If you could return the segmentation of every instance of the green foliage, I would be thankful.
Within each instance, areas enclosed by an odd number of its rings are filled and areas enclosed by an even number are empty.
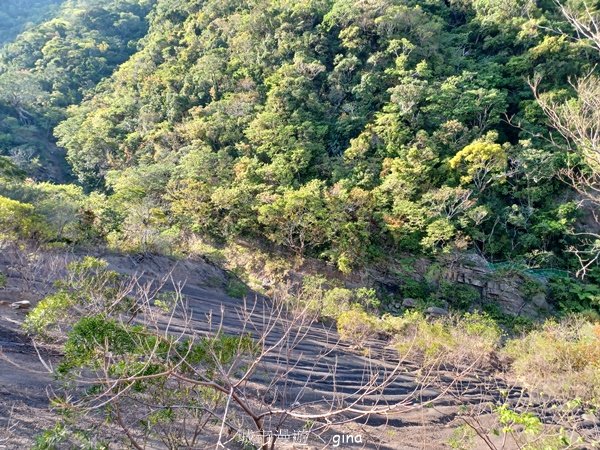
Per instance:
[[[379,308],[381,304],[379,299],[375,290],[371,288],[362,287],[354,290],[354,301],[364,307],[371,310],[375,310]]]
[[[28,315],[23,325],[24,328],[27,332],[44,336],[50,326],[54,326],[63,316],[73,304],[74,300],[67,292],[61,291],[46,297],[36,305],[36,306]]]
[[[424,299],[428,297],[431,289],[431,287],[427,281],[422,279],[405,278],[402,282],[401,289],[401,293],[404,298]]]
[[[38,22],[42,19],[58,5],[63,0],[33,0],[25,4],[19,0],[7,0],[2,4],[3,8],[0,12],[0,45],[1,45],[13,39],[27,27]]]
[[[37,334],[46,339],[51,338],[53,333],[62,327],[72,325],[80,313],[74,314],[82,309],[88,314],[106,316],[114,313],[131,311],[135,309],[130,297],[121,293],[122,289],[122,277],[116,272],[109,270],[107,261],[87,256],[82,259],[69,263],[67,267],[68,273],[66,278],[55,283],[57,290],[40,301],[29,313],[24,323],[24,329],[30,333]],[[119,301],[115,302],[117,296]]]
[[[502,176],[507,164],[507,156],[505,151],[501,145],[496,143],[497,133],[488,133],[484,139],[478,140],[468,145],[458,152],[449,162],[450,167],[457,170],[461,169],[465,174],[461,176],[460,180],[462,184],[468,184],[472,183],[480,192],[484,189],[493,181],[493,177]]]
[[[454,309],[462,311],[466,311],[480,300],[481,296],[480,292],[475,287],[463,284],[446,282],[441,282],[437,295],[448,303]]]
[[[483,311],[498,324],[502,326],[510,336],[517,336],[535,329],[536,325],[535,321],[527,316],[521,315],[517,316],[503,312],[497,304],[492,302],[488,302],[483,305]]]
[[[267,236],[276,243],[287,246],[302,255],[306,247],[316,247],[324,242],[326,236],[327,216],[322,196],[323,184],[315,180],[309,184],[297,190],[287,190],[284,194],[273,201],[260,207],[258,221],[269,230]]]
[[[64,185],[45,182],[36,183],[29,180],[23,181],[18,178],[3,178],[0,173],[0,195],[25,204],[29,204],[33,209],[31,213],[32,219],[38,222],[38,233],[34,237],[39,241],[50,240],[55,242],[78,243],[97,238],[91,223],[86,222],[85,212],[87,200],[81,188],[74,185]]]
[[[15,179],[19,179],[23,178],[24,174],[10,159],[6,157],[0,156],[0,179],[10,180]]]
[[[316,315],[316,318],[333,321],[338,320],[340,316],[346,313],[353,314],[349,311],[355,309],[372,315],[380,308],[381,302],[375,290],[371,288],[363,287],[351,289],[332,284],[325,278],[321,276],[308,275],[303,278],[301,288],[291,297],[295,307],[302,310],[306,310]]]
[[[99,442],[96,438],[90,435],[91,433],[85,430],[82,430],[77,427],[73,427],[66,423],[59,422],[53,427],[45,431],[37,436],[31,450],[53,450],[65,446],[75,446],[83,450],[109,450],[109,444],[103,442]]]
[[[555,277],[549,282],[551,300],[558,308],[561,314],[581,313],[585,313],[593,317],[600,318],[600,287],[596,282],[596,277],[594,272],[590,278],[590,282],[585,282],[569,277]]]
[[[249,290],[246,284],[236,278],[231,278],[228,282],[225,289],[226,293],[230,296],[236,298],[244,298],[248,294]]]
[[[67,40],[53,43],[26,33],[20,46],[10,47],[24,71],[35,72],[43,92],[50,78],[64,98],[52,102],[57,105],[77,103],[54,131],[80,181],[90,189],[107,190],[94,198],[95,229],[115,247],[136,251],[166,252],[192,234],[225,240],[239,238],[263,239],[297,254],[324,258],[347,275],[381,255],[404,251],[429,253],[474,249],[491,259],[525,259],[569,266],[565,253],[572,243],[576,216],[557,174],[568,155],[542,137],[547,124],[526,82],[536,70],[545,73],[544,87],[559,93],[569,89],[568,79],[590,71],[596,61],[585,49],[547,31],[568,28],[552,5],[517,2],[451,2],[425,6],[379,2],[365,6],[342,1],[274,5],[184,1],[176,8],[166,0],[156,0],[156,11],[147,19],[150,2],[126,0],[87,11],[104,28],[86,42],[86,58],[70,47],[72,28],[85,36],[90,25],[65,7]],[[68,69],[57,63],[58,75],[68,74],[72,83],[58,82],[43,70],[31,69],[34,58],[38,67],[48,67],[46,53],[56,59],[64,53],[74,56]],[[120,67],[92,93],[85,88],[99,79],[85,68],[100,64],[102,75]],[[22,102],[41,108],[33,78]],[[46,49],[38,59],[18,53],[26,44]],[[128,61],[120,64],[144,30],[148,20],[148,34]],[[507,113],[522,125],[521,131],[505,121]],[[55,22],[42,26],[54,31]],[[536,26],[543,16],[545,27]]]
[[[177,305],[178,296],[174,293],[168,292],[159,292],[154,299],[154,305],[161,309],[165,313],[170,313],[174,310]]]
[[[36,441],[33,447],[34,450],[51,450],[57,447],[57,444],[61,443],[65,439],[66,435],[66,431],[62,425],[58,425],[53,428],[45,431],[41,435],[37,436]]]
[[[488,357],[499,348],[502,332],[498,325],[492,318],[485,314],[475,313],[467,313],[461,316],[442,318],[434,320],[428,320],[423,313],[416,311],[407,311],[401,317],[384,316],[382,324],[383,330],[390,335],[395,342],[398,350],[402,355],[410,355],[421,358],[426,364],[438,363],[440,358],[450,363],[455,364],[465,363],[477,365],[485,365]]]
[[[511,409],[510,405],[505,403],[497,407],[496,407],[494,411],[497,415],[499,421],[502,426],[502,432],[506,434],[513,433],[516,429],[516,427],[522,427],[524,432],[534,434],[540,432],[542,429],[543,425],[539,417],[531,413],[525,412],[520,413]]]
[[[235,361],[237,357],[243,354],[250,355],[255,355],[260,349],[254,339],[248,334],[244,334],[237,336],[223,334],[219,334],[215,336],[203,338],[192,345],[187,362],[191,365],[201,365],[208,369],[212,377],[219,376],[213,372],[217,366],[226,366],[231,364]],[[186,343],[182,346],[185,350]]]
[[[362,346],[368,338],[372,337],[377,331],[378,322],[376,318],[357,305],[355,305],[347,310],[342,312],[337,318],[337,329],[339,334],[342,339],[350,341],[356,345]]]
[[[64,180],[69,178],[64,158],[54,147],[51,130],[65,115],[68,106],[78,102],[101,80],[107,76],[135,50],[134,45],[147,29],[147,16],[153,4],[153,0],[113,0],[106,2],[95,0],[60,1],[56,0],[32,0],[24,8],[21,1],[8,0],[0,15],[0,42],[22,31],[14,41],[3,47],[0,53],[0,154],[11,156],[31,175],[47,179]],[[9,19],[11,26],[4,26]]]
[[[118,356],[122,356],[129,353],[140,352],[144,348],[141,343],[145,336],[142,327],[123,325],[113,320],[100,316],[87,316],[75,323],[64,346],[64,357],[57,371],[63,374],[75,368],[95,367],[101,363],[100,356],[106,345],[106,350]]]
[[[474,446],[476,442],[476,432],[472,428],[467,425],[460,425],[453,430],[452,434],[448,440],[448,444],[452,449],[459,450],[471,450]]]
[[[43,240],[49,234],[46,225],[40,216],[36,213],[33,205],[24,203],[0,196],[0,240],[35,239]]]
[[[353,293],[350,289],[335,287],[328,290],[322,295],[321,304],[316,307],[320,310],[319,315],[325,319],[335,320],[343,313],[351,307],[353,300]]]

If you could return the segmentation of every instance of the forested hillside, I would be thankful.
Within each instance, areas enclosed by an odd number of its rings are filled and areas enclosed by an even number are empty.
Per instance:
[[[570,154],[564,142],[549,140],[549,126],[529,84],[539,76],[538,90],[557,97],[574,95],[568,80],[588,73],[598,62],[598,52],[555,31],[570,29],[556,4],[521,1],[417,2],[372,1],[368,2],[333,1],[281,2],[160,2],[142,49],[80,105],[70,110],[69,117],[55,132],[82,184],[114,193],[111,205],[123,215],[120,223],[106,224],[106,232],[117,231],[128,243],[137,238],[122,225],[134,223],[133,213],[156,227],[228,238],[242,235],[264,237],[297,253],[323,257],[347,272],[380,255],[405,251],[433,253],[454,249],[475,250],[491,260],[515,259],[534,266],[567,267],[570,261],[564,250],[574,242],[568,235],[578,218],[573,196],[557,176]]]
[[[53,405],[68,412],[38,439],[38,448],[107,447],[114,426],[126,432],[117,439],[135,447],[195,448],[205,442],[221,446],[227,432],[242,445],[240,430],[249,426],[261,433],[260,449],[270,449],[265,432],[277,420],[303,420],[322,431],[346,422],[346,412],[367,418],[386,402],[382,415],[410,404],[427,410],[439,400],[450,409],[431,423],[447,424],[460,434],[451,448],[483,448],[464,444],[468,437],[500,449],[511,438],[519,449],[596,448],[600,437],[600,2],[585,0],[175,0],[9,1],[0,18],[0,255],[0,295],[5,287],[39,295],[8,319],[13,326],[21,309],[34,307],[20,325],[29,338],[61,347],[61,362],[49,370],[67,383]],[[325,385],[315,390],[322,409],[286,397],[311,387],[313,371]],[[307,338],[324,346],[310,352],[315,366],[308,368],[301,344]],[[453,383],[473,379],[478,395]],[[400,356],[395,369],[389,365],[387,350]],[[215,329],[212,314],[219,309],[223,322]],[[406,381],[398,374],[414,363]],[[81,390],[93,375],[94,389]],[[338,399],[338,380],[347,383]],[[256,306],[245,302],[256,293]],[[440,398],[423,400],[434,391]]]
[[[36,0],[25,2],[21,0],[3,0],[0,12],[0,45],[15,38],[20,33],[25,29],[41,21],[52,13],[56,6],[60,4],[63,0]]]
[[[53,9],[53,18],[27,30],[12,43],[8,43],[0,49],[0,154],[11,156],[23,169],[39,178],[63,178],[68,171],[67,167],[56,167],[49,172],[49,165],[60,165],[61,158],[60,153],[53,145],[52,129],[64,118],[67,106],[78,102],[104,78],[110,75],[114,69],[136,50],[136,42],[145,34],[147,27],[146,17],[152,5],[152,1],[117,1],[71,0]],[[42,12],[41,2],[22,3],[22,11]]]
[[[222,1],[74,0],[64,3],[53,18],[30,29],[2,49],[0,57],[0,149],[27,177],[60,180],[72,171],[80,186],[59,188],[90,192],[72,205],[79,215],[72,228],[84,230],[74,241],[94,239],[135,252],[189,252],[188,242],[196,238],[223,243],[242,238],[294,256],[319,258],[348,275],[391,257],[476,253],[490,262],[506,262],[523,268],[558,269],[577,274],[583,263],[589,280],[596,280],[597,228],[593,212],[596,174],[593,106],[589,111],[579,79],[592,90],[600,54],[594,43],[594,11],[587,5],[480,0],[462,2],[352,1],[265,2]],[[14,200],[30,203],[35,196],[21,193],[39,186],[17,189],[11,184],[2,191]],[[71,168],[48,168],[60,166],[63,148]],[[580,118],[580,123],[560,123],[563,117]]]

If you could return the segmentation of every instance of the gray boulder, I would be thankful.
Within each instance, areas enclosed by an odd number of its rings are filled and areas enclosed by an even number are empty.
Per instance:
[[[448,310],[443,308],[432,306],[427,308],[425,312],[429,315],[431,316],[438,317],[445,316],[449,314]]]
[[[547,310],[550,308],[548,303],[546,299],[546,295],[545,294],[541,292],[534,295],[531,300],[534,305],[539,308],[543,310]]]

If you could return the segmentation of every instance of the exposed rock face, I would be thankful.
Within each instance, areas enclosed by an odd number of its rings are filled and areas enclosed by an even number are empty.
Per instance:
[[[600,417],[590,413],[586,413],[581,416],[582,420],[582,426],[587,427],[594,427],[600,425]]]
[[[495,273],[482,258],[471,256],[463,262],[454,265],[447,270],[445,278],[450,281],[469,285],[477,288],[480,292],[482,302],[488,302],[496,304],[503,312],[513,315],[539,316],[541,312],[549,310],[551,306],[547,303],[545,293],[541,292],[535,294],[529,299],[523,292],[523,279],[518,276],[508,276],[502,277]]]
[[[538,293],[536,293],[531,299],[531,301],[535,306],[541,310],[547,311],[550,309],[550,305],[548,303],[546,299],[546,294],[542,292]]]

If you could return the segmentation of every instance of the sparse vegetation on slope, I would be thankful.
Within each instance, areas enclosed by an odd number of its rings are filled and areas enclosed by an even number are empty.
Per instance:
[[[180,448],[236,442],[244,446],[241,429],[250,426],[261,435],[254,446],[275,448],[266,431],[290,422],[325,434],[352,415],[367,421],[406,408],[435,408],[445,402],[457,428],[452,446],[466,449],[473,438],[489,448],[570,448],[599,445],[600,369],[600,157],[599,122],[600,5],[589,1],[469,0],[109,0],[29,0],[29,12],[18,2],[8,0],[0,15],[0,288],[9,318],[0,324],[0,346],[8,333],[2,327],[22,324],[29,337],[61,350],[61,361],[45,367],[65,382],[52,407],[65,413],[39,436],[37,448],[106,447],[115,428],[120,446]],[[131,273],[167,255],[191,270],[176,276],[159,264],[148,273]],[[129,255],[120,272],[88,253]],[[236,305],[237,319],[226,317]]]

